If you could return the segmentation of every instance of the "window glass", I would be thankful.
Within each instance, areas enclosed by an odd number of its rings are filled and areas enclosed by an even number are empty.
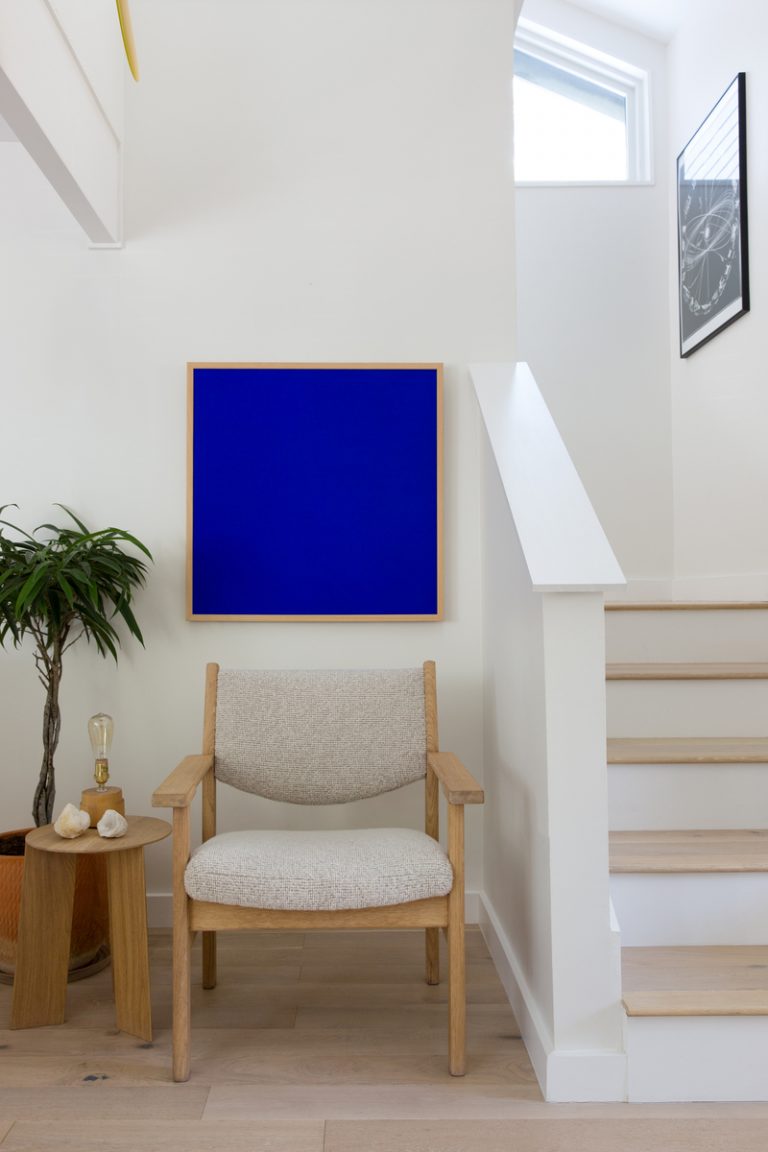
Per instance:
[[[647,74],[540,29],[523,23],[516,42],[514,88],[514,160],[516,180],[532,182],[618,182],[648,178]]]

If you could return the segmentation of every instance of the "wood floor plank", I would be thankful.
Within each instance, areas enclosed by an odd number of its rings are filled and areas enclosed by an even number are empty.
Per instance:
[[[439,1152],[519,1152],[675,1152],[685,1149],[707,1152],[763,1152],[766,1146],[765,1122],[751,1120],[729,1121],[701,1119],[677,1120],[623,1120],[557,1119],[541,1120],[519,1119],[512,1121],[397,1121],[371,1122],[329,1121],[326,1127],[325,1152]]]
[[[47,1053],[19,1054],[12,1049],[0,1059],[0,1088],[6,1089],[35,1086],[46,1088],[52,1085],[70,1084],[77,1078],[78,1068],[77,1060],[69,1052],[53,1055]]]
[[[311,1007],[364,1008],[375,1004],[382,1008],[401,1008],[411,1005],[444,1005],[447,1000],[447,982],[437,986],[428,986],[422,981],[420,972],[413,984],[344,984],[332,982],[313,984],[298,984],[293,987],[239,985],[236,980],[221,973],[217,989],[201,992],[198,1000],[194,990],[196,1010],[204,1014],[197,1022],[197,1026],[217,1026],[214,1011],[207,1011],[206,1005],[213,1002],[205,999],[212,990],[219,993],[219,1003],[224,1011],[229,1000],[231,1009],[236,1009],[239,997],[240,1008],[248,1011],[263,1010],[265,1014]],[[499,983],[469,987],[467,1000],[469,1004],[508,1006],[508,1001]],[[167,993],[159,989],[153,1001],[153,1015],[156,1006],[169,1007],[170,1001]],[[269,1026],[291,1026],[277,1023]]]
[[[366,1030],[372,1032],[388,1032],[394,1028],[404,1030],[405,1034],[422,1029],[442,1031],[447,1025],[447,1005],[442,1001],[440,1004],[379,1007],[377,1003],[346,1008],[337,1006],[327,1007],[312,1004],[298,1009],[295,1027],[297,1031],[345,1029]],[[519,1035],[519,1029],[510,1007],[494,1004],[474,1005],[468,1025],[469,1034],[476,1036],[500,1035],[511,1039]]]
[[[237,1054],[224,1053],[217,1072],[217,1084],[241,1084],[249,1089],[259,1086],[348,1086],[433,1085],[442,1083],[448,1075],[447,1053],[414,1054],[408,1048],[406,1035],[397,1051],[368,1053],[351,1051],[347,1054],[336,1052],[322,1060],[307,1055],[301,1050],[282,1054],[266,1053],[256,1048]],[[465,1079],[467,1086],[503,1086],[510,1097],[539,1092],[522,1041],[510,1041],[504,1052],[471,1050]],[[198,1075],[210,1071],[210,1065],[194,1065]]]
[[[607,764],[639,765],[644,764],[717,764],[740,763],[768,763],[768,737],[612,737],[607,740]]]
[[[768,829],[748,829],[742,830],[626,831],[610,832],[610,869],[612,873],[676,873],[709,872],[731,873],[768,871]]]
[[[194,1040],[196,1057],[202,1067],[233,1055],[257,1051],[263,1060],[275,1055],[295,1055],[299,1044],[302,1054],[320,1060],[331,1050],[346,1054],[354,1053],[390,1055],[401,1053],[405,1044],[411,1054],[441,1054],[445,1049],[447,1030],[447,1010],[441,1005],[439,1015],[424,1022],[407,1014],[390,1019],[389,1026],[372,1027],[365,1018],[357,1028],[331,1027],[309,1027],[298,1036],[295,1029],[204,1028],[196,1030]],[[41,1082],[70,1083],[74,1071],[100,1069],[107,1072],[106,1064],[137,1068],[157,1062],[163,1068],[170,1052],[170,1035],[168,1029],[160,1030],[150,1045],[128,1035],[94,1029],[27,1030],[10,1033],[5,1059],[0,1060],[0,1084],[5,1084],[9,1072],[15,1083],[23,1083],[27,1074],[12,1069],[51,1062],[51,1075],[37,1072]],[[511,1014],[498,1020],[494,1014],[477,1019],[474,1015],[470,1037],[482,1051],[506,1052],[510,1040],[519,1040],[519,1029]],[[213,1065],[209,1071],[215,1080],[216,1069]]]
[[[418,959],[418,969],[414,961],[388,963],[379,956],[376,962],[366,963],[360,956],[354,961],[341,958],[335,963],[330,959],[320,962],[315,961],[302,964],[300,983],[321,984],[376,984],[411,984],[420,978],[424,962],[421,954]],[[473,984],[477,986],[485,982],[496,986],[498,978],[493,962],[488,957],[475,963]]]
[[[1,1145],[2,1149],[31,1150],[38,1152],[81,1152],[85,1149],[97,1149],[101,1152],[136,1152],[140,1148],[158,1152],[287,1152],[323,1152],[324,1126],[322,1120],[302,1121],[250,1121],[246,1122],[170,1121],[129,1119],[111,1125],[108,1117],[97,1119],[86,1117],[69,1126],[39,1121],[19,1121]]]
[[[21,1120],[34,1116],[39,1119],[49,1116],[78,1118],[96,1110],[101,1115],[107,1115],[113,1120],[134,1119],[138,1116],[146,1120],[197,1120],[201,1118],[208,1099],[209,1086],[189,1084],[178,1085],[168,1082],[161,1086],[113,1086],[102,1080],[75,1086],[50,1086],[43,1093],[36,1087],[0,1088],[0,1115]]]
[[[0,1115],[0,1143],[1,1145],[3,1140],[15,1121],[13,1118]]]
[[[264,1028],[291,1028],[295,1022],[296,1008],[292,1003],[275,1003],[269,985],[255,986],[242,985],[238,988],[221,988],[205,991],[198,985],[192,992],[193,1015],[195,1027]],[[107,1022],[104,1002],[90,1003],[84,999],[71,1004],[67,1021],[77,1027],[91,1028],[102,1027],[114,1027],[114,1006],[111,1021]],[[153,989],[152,1002],[152,1017],[155,1028],[162,1030],[171,1026],[171,989],[167,984],[165,988]]]
[[[216,1085],[211,1088],[204,1119],[294,1118],[375,1119],[397,1118],[422,1119],[426,1117],[483,1119],[515,1117],[521,1104],[542,1101],[538,1086],[479,1086],[455,1080],[449,1083],[444,1080],[438,1084],[303,1085],[285,1086]]]
[[[656,1119],[670,1120],[721,1119],[731,1124],[738,1120],[749,1120],[761,1124],[764,1132],[768,1132],[768,1103],[586,1104],[549,1104],[533,1093],[512,1095],[498,1086],[477,1088],[457,1080],[449,1084],[414,1086],[319,1086],[249,1087],[242,1085],[222,1085],[212,1087],[204,1116],[205,1120],[259,1118],[266,1119],[326,1117],[329,1121],[344,1119],[371,1120],[497,1120],[600,1119],[614,1121]],[[647,1152],[679,1152],[662,1146],[648,1146]],[[485,1152],[482,1143],[478,1142],[473,1152]],[[509,1152],[516,1152],[514,1141],[509,1147]],[[690,1152],[699,1152],[693,1143]],[[567,1142],[561,1152],[569,1152]],[[619,1144],[614,1152],[623,1152]],[[735,1145],[731,1152],[740,1152]]]

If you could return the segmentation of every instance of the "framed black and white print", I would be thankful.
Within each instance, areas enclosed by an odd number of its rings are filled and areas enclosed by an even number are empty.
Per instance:
[[[680,343],[680,355],[685,358],[749,310],[746,131],[746,74],[739,73],[679,155],[677,165]]]

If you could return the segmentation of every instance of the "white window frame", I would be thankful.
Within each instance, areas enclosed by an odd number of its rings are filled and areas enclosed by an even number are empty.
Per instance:
[[[518,181],[522,184],[604,184],[628,184],[651,183],[653,178],[651,154],[650,123],[650,97],[648,72],[521,17],[518,23],[515,39],[515,48],[544,62],[589,82],[606,88],[623,97],[626,102],[627,176],[625,180],[615,181],[559,181]]]

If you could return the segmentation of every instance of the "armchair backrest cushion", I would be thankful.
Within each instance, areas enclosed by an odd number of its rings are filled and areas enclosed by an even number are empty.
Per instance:
[[[272,799],[302,804],[333,804],[378,795],[424,777],[426,769],[426,740],[423,669],[388,670],[254,671],[221,669],[218,674],[215,740],[215,771],[217,778],[240,789]]]

